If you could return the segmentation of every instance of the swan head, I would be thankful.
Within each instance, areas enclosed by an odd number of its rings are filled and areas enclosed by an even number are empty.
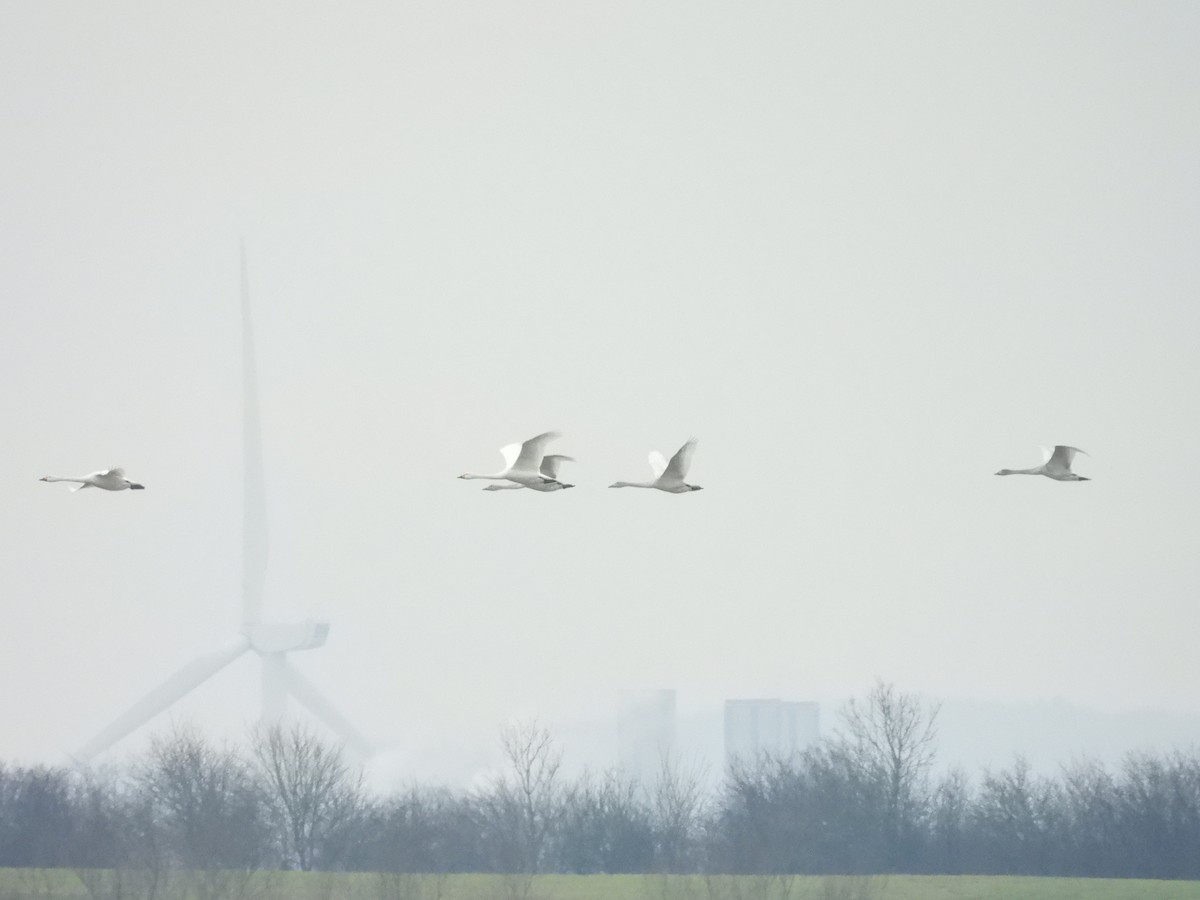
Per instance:
[[[457,477],[457,478],[462,479],[469,479],[472,477],[469,473],[465,473],[458,476]]]
[[[993,474],[1000,476],[1004,476],[1008,475],[1013,474],[1013,470],[1008,469],[1004,468]]]
[[[52,476],[45,476],[39,479],[41,481],[46,482],[50,481]]]

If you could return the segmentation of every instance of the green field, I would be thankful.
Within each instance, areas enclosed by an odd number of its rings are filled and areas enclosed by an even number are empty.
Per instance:
[[[250,876],[226,873],[170,873],[158,894],[150,893],[145,873],[0,869],[0,900],[136,900],[153,896],[158,900],[436,900],[1144,900],[1200,900],[1200,882],[972,876],[800,877],[788,879],[748,876],[553,876],[454,875],[443,876],[258,872]]]

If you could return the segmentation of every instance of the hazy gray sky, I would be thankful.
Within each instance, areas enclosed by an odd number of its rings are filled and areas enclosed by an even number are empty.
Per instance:
[[[328,646],[293,659],[365,731],[407,761],[488,742],[508,717],[536,712],[551,722],[611,716],[619,688],[677,687],[681,714],[739,695],[839,701],[882,677],[921,694],[1199,712],[1199,443],[1200,7],[1190,3],[119,3],[11,2],[0,4],[0,291],[7,311],[0,348],[6,477],[0,480],[0,587],[6,627],[0,662],[0,758],[47,759],[75,747],[181,662],[233,632],[239,620],[241,496],[238,239],[249,244],[270,512],[269,606],[333,621]],[[569,493],[486,492],[454,475],[499,468],[498,446],[553,428],[566,434],[552,449],[578,457]],[[258,709],[258,664],[244,658],[188,700],[177,714],[233,732]],[[694,495],[605,490],[611,480],[646,478],[649,449],[670,453],[695,434]],[[992,477],[997,468],[1037,465],[1040,442],[1087,449],[1075,466],[1091,483]],[[36,479],[119,465],[148,487],[140,494],[79,493]]]

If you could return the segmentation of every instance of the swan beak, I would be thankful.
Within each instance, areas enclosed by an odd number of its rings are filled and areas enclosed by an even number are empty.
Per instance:
[[[1091,480],[1091,479],[1087,477],[1079,476],[1078,479],[1080,481],[1087,481]]]
[[[41,481],[45,482],[49,480],[49,476],[46,476],[39,479],[39,481]]]

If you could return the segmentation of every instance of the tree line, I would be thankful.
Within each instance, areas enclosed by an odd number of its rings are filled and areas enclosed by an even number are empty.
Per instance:
[[[121,896],[154,896],[154,881],[177,871],[203,872],[214,880],[278,869],[396,872],[832,874],[923,873],[1044,875],[1200,879],[1200,752],[1130,755],[1114,770],[1090,759],[1069,762],[1054,776],[1036,776],[1022,759],[972,778],[957,770],[934,776],[937,707],[881,681],[866,697],[846,704],[837,733],[801,754],[744,761],[712,789],[697,769],[666,758],[658,777],[643,785],[618,769],[566,779],[551,734],[535,724],[517,725],[502,734],[506,771],[472,791],[417,785],[383,796],[364,789],[361,772],[335,746],[301,723],[256,729],[245,749],[215,744],[187,728],[157,737],[143,755],[116,770],[0,766],[0,867],[72,867],[88,878],[129,878]],[[203,895],[229,894],[217,883]]]

